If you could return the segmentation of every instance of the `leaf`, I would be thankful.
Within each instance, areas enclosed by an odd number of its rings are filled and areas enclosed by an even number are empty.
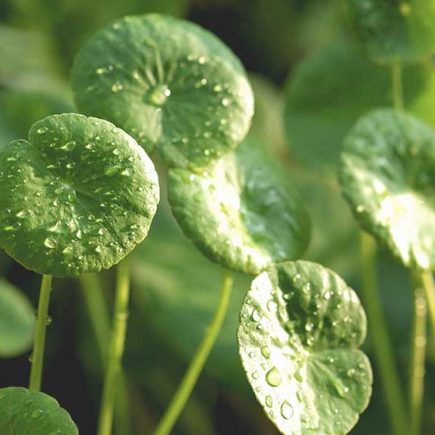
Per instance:
[[[392,1],[378,0],[348,0],[347,4],[353,26],[361,41],[365,46],[369,55],[375,60],[385,62],[415,62],[430,57],[435,50],[435,29],[433,25],[435,18],[435,0],[418,0],[408,1],[396,0]]]
[[[366,320],[363,309],[354,291],[335,273],[315,263],[303,261],[280,263],[259,275],[253,282],[242,307],[238,336],[240,355],[249,380],[257,398],[270,418],[281,432],[287,434],[312,434],[331,435],[347,433],[356,423],[360,414],[367,406],[371,393],[372,374],[370,364],[365,354],[358,350],[366,335]]]
[[[124,18],[101,30],[85,44],[76,57],[72,73],[72,85],[78,107],[85,113],[107,119],[122,127],[130,134],[149,152],[156,147],[169,165],[180,167],[203,166],[234,148],[242,141],[248,130],[253,113],[253,101],[252,92],[240,62],[230,50],[212,34],[192,23],[169,17],[152,14]]]
[[[117,263],[145,238],[159,200],[159,192],[157,176],[151,161],[132,138],[109,122],[76,114],[62,114],[48,117],[34,124],[29,133],[29,140],[15,140],[0,151],[0,244],[9,255],[26,267],[39,273],[60,276],[69,276],[108,268]]]
[[[337,42],[305,58],[288,79],[286,90],[285,115],[285,126],[289,144],[296,159],[305,164],[316,167],[323,166],[336,167],[344,138],[358,118],[374,108],[388,106],[392,104],[391,91],[391,69],[371,63],[351,44],[344,42]],[[405,103],[408,110],[435,125],[435,77],[432,61],[404,68],[403,73]]]
[[[387,245],[406,266],[432,270],[435,265],[435,133],[430,127],[411,115],[387,109],[374,111],[361,119],[347,137],[341,160],[340,177],[343,192],[360,224],[381,242]]]
[[[78,435],[78,429],[67,412],[61,408],[56,400],[49,396],[43,393],[35,391],[30,391],[24,388],[16,387],[0,388],[0,433],[3,435]]]
[[[16,288],[3,279],[0,279],[0,357],[14,357],[26,351],[30,348],[33,337],[34,315],[34,310],[31,304],[25,296]]]
[[[302,204],[289,179],[288,175],[278,163],[251,142],[245,141],[233,153],[203,169],[195,172],[183,169],[169,170],[168,194],[173,213],[184,232],[209,259],[233,270],[253,274],[258,273],[271,263],[299,257],[307,246],[310,232],[309,219]]]

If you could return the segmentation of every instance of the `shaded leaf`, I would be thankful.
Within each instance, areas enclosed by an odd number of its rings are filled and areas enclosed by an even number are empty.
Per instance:
[[[380,0],[346,0],[354,28],[357,34],[366,48],[369,55],[376,60],[384,62],[395,62],[399,61],[414,62],[430,57],[435,50],[435,29],[433,25],[435,18],[435,0],[394,0],[390,1]]]

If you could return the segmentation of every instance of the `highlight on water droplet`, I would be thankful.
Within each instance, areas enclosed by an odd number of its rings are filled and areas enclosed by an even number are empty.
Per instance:
[[[280,385],[282,381],[282,379],[281,375],[279,371],[276,367],[272,367],[267,373],[266,376],[266,380],[269,385],[273,387],[276,387]]]

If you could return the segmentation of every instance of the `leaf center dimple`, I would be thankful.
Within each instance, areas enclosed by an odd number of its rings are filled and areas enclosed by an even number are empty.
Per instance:
[[[167,85],[162,84],[157,86],[149,92],[146,93],[145,98],[146,102],[147,102],[155,106],[161,106],[165,104],[168,98],[171,94],[171,90],[169,89]]]

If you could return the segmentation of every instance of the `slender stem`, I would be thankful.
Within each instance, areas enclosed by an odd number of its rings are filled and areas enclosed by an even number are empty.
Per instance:
[[[409,389],[411,421],[411,428],[410,435],[419,435],[421,430],[421,420],[424,386],[425,364],[426,340],[426,317],[427,309],[421,273],[416,271],[411,271],[414,294],[414,307],[412,331],[411,356],[410,379]]]
[[[397,62],[392,65],[392,82],[393,104],[394,108],[399,111],[403,111],[404,109],[403,87],[402,80],[402,68],[401,64]]]
[[[110,337],[110,326],[109,313],[100,280],[97,274],[85,274],[80,276],[80,280],[83,298],[89,314],[89,317],[94,333],[101,359],[101,366],[105,371],[106,367],[106,359],[108,351],[108,344]],[[125,434],[129,433],[128,391],[127,381],[123,371],[120,372],[119,379],[119,388],[116,399],[115,410],[115,426],[117,431],[121,434]]]
[[[41,283],[39,301],[35,327],[33,351],[31,361],[32,361],[29,388],[31,390],[39,391],[41,389],[43,365],[46,334],[46,329],[48,322],[48,311],[52,282],[52,275],[43,275]]]
[[[117,274],[117,280],[115,302],[113,317],[113,326],[108,356],[108,361],[104,383],[102,399],[100,411],[99,422],[98,435],[111,435],[112,431],[114,406],[116,398],[117,388],[119,385],[119,376],[121,372],[121,363],[125,342],[128,312],[129,296],[129,274],[126,259],[118,265]]]
[[[392,429],[395,435],[403,435],[407,434],[407,426],[406,409],[404,397],[400,384],[400,381],[389,334],[383,311],[379,294],[376,273],[376,243],[373,238],[362,231],[361,236],[362,285],[364,304],[367,312],[368,322],[370,329],[370,337],[374,350],[387,409]]]
[[[80,276],[80,280],[83,298],[86,306],[94,333],[101,359],[102,364],[104,367],[107,354],[107,346],[110,336],[110,326],[109,315],[100,282],[96,274],[85,274]]]
[[[432,329],[432,339],[435,346],[435,287],[432,272],[428,271],[424,271],[426,272],[421,272],[421,280],[427,303],[428,311]]]
[[[155,431],[155,435],[165,435],[169,434],[178,418],[184,408],[206,362],[212,348],[215,343],[220,331],[228,308],[233,282],[233,278],[231,273],[226,271],[224,274],[223,283],[219,302],[212,321],[208,327],[202,342],[196,352],[181,383],[171,401]]]

